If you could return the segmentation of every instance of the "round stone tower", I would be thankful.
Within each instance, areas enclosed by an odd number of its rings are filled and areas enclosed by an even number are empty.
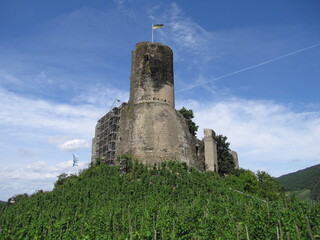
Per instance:
[[[160,43],[142,42],[136,44],[136,49],[132,51],[132,60],[129,103],[121,111],[117,141],[117,147],[116,156],[126,153],[130,153],[136,158],[145,163],[151,164],[171,160],[176,160],[187,163],[192,165],[196,165],[195,161],[203,156],[198,153],[197,149],[201,149],[201,143],[189,132],[187,123],[184,117],[175,110],[174,91],[173,60],[173,53],[170,48]]]
[[[136,45],[136,49],[132,51],[132,65],[131,70],[130,93],[130,98],[129,103],[134,104],[144,102],[161,102],[169,104],[174,108],[174,85],[173,62],[173,51],[168,47],[159,43],[141,42]]]

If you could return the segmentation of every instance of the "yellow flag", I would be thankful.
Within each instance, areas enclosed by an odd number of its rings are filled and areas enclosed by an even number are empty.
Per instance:
[[[153,24],[153,29],[157,29],[162,27],[165,25],[163,24]]]

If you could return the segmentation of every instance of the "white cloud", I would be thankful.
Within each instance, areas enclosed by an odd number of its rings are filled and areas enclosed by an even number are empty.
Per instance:
[[[92,136],[97,117],[103,112],[103,110],[89,105],[77,105],[59,104],[46,101],[28,98],[12,93],[0,88],[0,99],[1,97],[0,106],[1,111],[0,118],[0,125],[15,131],[20,127],[26,130],[34,129],[35,130],[51,132],[53,131],[57,132],[61,132],[67,135],[72,133],[72,135],[78,134],[82,136]]]
[[[86,140],[82,139],[72,139],[74,140],[70,140],[63,143],[58,146],[61,150],[71,151],[83,148],[87,148],[91,146],[90,145]]]
[[[64,173],[71,174],[77,173],[80,170],[88,167],[88,162],[78,162],[78,167],[72,167],[73,160],[61,162],[51,165],[50,165],[44,161],[37,161],[27,165],[13,168],[14,167],[0,167],[0,192],[1,200],[5,200],[14,195],[15,194],[26,193],[30,194],[40,189],[47,190],[52,190],[53,184],[57,179],[57,176],[64,172]]]
[[[178,103],[178,106],[187,106],[195,111],[195,122],[200,125],[199,136],[203,137],[203,128],[213,128],[217,134],[221,134],[227,136],[231,144],[231,148],[238,152],[241,166],[252,169],[263,169],[268,168],[272,174],[279,175],[293,171],[316,164],[320,162],[320,138],[320,112],[296,112],[286,106],[270,101],[257,101],[235,98],[225,101],[210,102],[204,103],[191,100]],[[296,164],[291,163],[295,160]]]
[[[39,172],[43,171],[43,170],[45,166],[46,165],[44,161],[39,161],[35,162],[31,164],[27,165],[25,169],[27,170],[31,170],[33,172]]]
[[[58,148],[63,151],[72,151],[90,147],[90,145],[87,140],[83,139],[78,139],[64,140],[67,138],[63,137],[50,137],[48,141],[51,144],[53,144]]]
[[[185,60],[189,62],[197,63],[201,61],[203,65],[203,63],[211,60],[218,57],[214,43],[215,43],[218,38],[217,34],[208,31],[203,28],[198,24],[184,14],[178,5],[174,2],[165,8],[157,6],[151,9],[149,9],[147,13],[150,19],[154,21],[159,21],[159,23],[164,23],[166,28],[158,30],[155,34],[157,38],[157,36],[161,35],[161,41],[170,45],[173,49],[175,53],[175,60]],[[189,58],[185,59],[182,56],[186,54],[186,53],[198,56],[195,58]]]
[[[74,173],[74,171],[84,168],[88,166],[88,162],[78,162],[78,167],[76,168],[73,167],[73,160],[67,160],[69,161],[59,162],[55,164],[49,164],[45,161],[36,161],[32,163],[25,166],[19,166],[14,168],[12,167],[0,167],[0,173],[2,179],[19,179],[28,181],[31,180],[45,180],[52,179],[56,178],[59,174],[63,172],[70,173]]]
[[[104,87],[106,86],[101,86],[95,85],[97,86],[92,86],[87,88],[85,92],[86,93],[80,93],[72,99],[72,102],[92,105],[102,107],[108,111],[115,99],[118,99],[122,102],[126,102],[129,97],[129,92],[111,87],[109,88]]]

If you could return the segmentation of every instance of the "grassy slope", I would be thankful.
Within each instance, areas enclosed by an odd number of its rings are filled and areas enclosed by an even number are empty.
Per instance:
[[[310,227],[313,235],[320,235],[320,205],[311,205],[294,200],[288,200],[262,201],[253,189],[257,189],[257,185],[254,179],[245,174],[238,177],[230,176],[223,179],[212,173],[201,173],[182,164],[169,163],[165,166],[152,169],[140,164],[133,164],[125,174],[119,174],[119,168],[103,165],[88,169],[77,177],[70,177],[62,185],[55,188],[52,192],[38,193],[30,197],[22,199],[12,206],[0,207],[0,239],[247,239],[247,232],[251,239],[277,239],[277,232],[284,237],[289,236],[293,239],[308,239],[310,234],[306,219],[310,222]],[[250,195],[242,193],[245,189],[253,191]]]
[[[287,189],[285,190],[287,190],[291,192],[297,192],[299,196],[300,191],[305,190],[309,190],[311,191],[309,195],[311,198],[313,193],[318,190],[318,187],[320,183],[320,164],[313,166],[296,172],[284,175],[276,179]]]
[[[289,196],[294,195],[298,197],[298,198],[302,200],[307,201],[311,200],[311,190],[307,189],[304,189],[300,190],[292,191],[288,192],[289,194]]]

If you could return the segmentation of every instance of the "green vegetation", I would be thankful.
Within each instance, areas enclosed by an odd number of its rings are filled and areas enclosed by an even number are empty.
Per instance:
[[[2,201],[0,199],[0,205],[3,204],[7,203],[8,202]]]
[[[224,239],[306,239],[317,238],[320,234],[320,205],[300,201],[294,198],[289,199],[284,197],[280,186],[271,176],[264,172],[260,172],[256,175],[248,170],[238,170],[236,174],[222,177],[212,172],[200,172],[182,163],[170,162],[165,162],[158,166],[148,166],[128,160],[120,167],[103,164],[86,169],[77,176],[60,175],[53,191],[49,192],[40,191],[26,198],[20,198],[15,204],[0,206],[0,239]]]
[[[191,109],[189,110],[184,107],[181,109],[177,111],[182,114],[187,121],[189,129],[189,132],[194,136],[195,136],[197,131],[198,131],[199,126],[196,125],[192,120],[194,117],[193,111]]]
[[[230,151],[230,147],[229,149],[230,144],[231,143],[227,142],[227,137],[222,135],[218,135],[216,138],[217,142],[217,146],[218,164],[218,171],[219,175],[223,176],[227,174],[233,174],[235,169],[235,165],[233,157],[229,151]]]
[[[320,201],[320,164],[317,165],[313,166],[296,172],[284,175],[276,179],[285,187],[285,189],[288,191],[292,194],[293,193],[297,193],[297,197],[302,192],[306,190],[310,190],[310,197],[309,199]],[[305,195],[302,195],[305,200],[306,198],[307,194],[303,194]]]
[[[217,144],[218,166],[219,166],[218,171],[219,175],[223,176],[227,174],[232,174],[234,173],[235,165],[233,158],[233,157],[230,152],[230,147],[229,149],[230,144],[231,143],[227,142],[227,137],[222,135],[218,135],[216,138],[217,140]],[[194,115],[192,110],[190,108],[189,110],[184,107],[181,109],[177,111],[182,114],[187,121],[190,133],[195,136],[197,131],[199,127],[193,121]]]
[[[303,190],[290,191],[286,192],[286,195],[290,197],[295,196],[301,200],[308,201],[312,200],[311,199],[311,190],[307,189],[301,189]]]

